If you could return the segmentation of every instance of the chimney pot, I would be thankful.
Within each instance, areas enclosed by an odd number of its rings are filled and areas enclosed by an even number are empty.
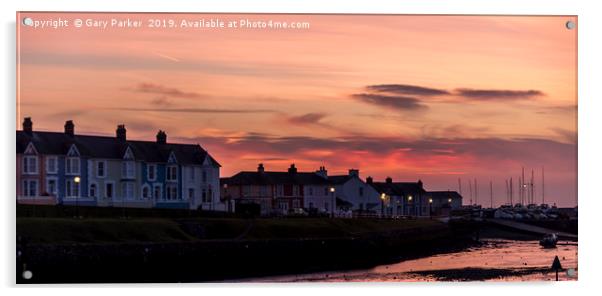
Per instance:
[[[64,131],[66,135],[73,137],[74,135],[74,124],[72,120],[67,120],[65,123],[64,127]]]
[[[349,169],[349,176],[352,176],[359,177],[359,170],[357,169]]]
[[[116,136],[118,140],[122,141],[126,141],[126,129],[124,124],[119,124],[116,130]]]
[[[297,173],[297,168],[296,168],[294,163],[293,163],[288,170],[289,173],[293,174]]]
[[[163,130],[159,130],[156,136],[156,139],[157,143],[162,144],[166,144],[166,140],[167,136],[165,132]]]
[[[23,131],[29,134],[31,134],[33,131],[33,125],[32,121],[30,117],[25,117],[23,123]]]
[[[263,163],[259,163],[258,168],[258,172],[260,173],[264,173],[264,167]]]
[[[366,183],[368,184],[372,184],[373,183],[373,179],[370,175],[368,178],[367,176]]]
[[[392,183],[392,178],[391,177],[387,177],[386,179],[386,183]]]

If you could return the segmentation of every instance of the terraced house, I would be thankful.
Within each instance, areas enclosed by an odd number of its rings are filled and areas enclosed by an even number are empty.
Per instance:
[[[115,137],[84,135],[75,134],[75,124],[70,120],[65,123],[64,132],[56,132],[34,131],[31,118],[24,118],[22,131],[17,131],[17,202],[33,204],[74,204],[95,206],[179,208],[202,209],[223,211],[227,208],[220,202],[219,191],[220,164],[199,145],[167,143],[167,134],[160,130],[156,136],[156,141],[127,140],[125,125],[117,126]]]

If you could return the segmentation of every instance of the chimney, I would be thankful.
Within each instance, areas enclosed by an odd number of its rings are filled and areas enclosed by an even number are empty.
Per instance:
[[[388,184],[392,183],[392,178],[391,177],[387,177],[386,179],[386,183],[390,183]]]
[[[119,125],[118,124],[116,131],[116,136],[118,140],[122,141],[126,141],[126,132],[125,125],[123,124]]]
[[[264,172],[264,167],[263,163],[259,163],[257,170],[259,174],[260,173],[263,174]]]
[[[419,187],[422,188],[423,188],[423,183],[419,178],[418,182],[417,182]]]
[[[370,175],[368,178],[367,176],[366,183],[368,184],[372,184],[373,183],[373,179]]]
[[[291,165],[288,170],[288,173],[292,174],[296,174],[297,172],[297,168],[296,168],[294,163],[292,164]]]
[[[327,175],[327,171],[325,167],[326,166],[320,166],[319,170],[315,172],[317,173],[316,174],[325,179],[329,178],[328,177]]]
[[[156,142],[159,144],[166,144],[166,140],[167,136],[165,132],[163,130],[159,130],[156,136]]]
[[[74,136],[74,124],[72,120],[67,120],[65,123],[64,128],[65,134],[72,137]]]
[[[23,123],[23,131],[29,134],[31,134],[33,131],[33,125],[32,121],[30,117],[25,117]]]
[[[354,177],[358,177],[359,179],[359,170],[357,169],[349,169],[349,176]]]

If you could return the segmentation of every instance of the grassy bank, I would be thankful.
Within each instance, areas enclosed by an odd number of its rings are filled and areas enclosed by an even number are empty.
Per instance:
[[[115,219],[101,218],[82,219],[62,218],[17,218],[17,235],[31,244],[112,243],[184,242],[218,239],[222,240],[235,239],[239,240],[270,239],[326,238],[358,237],[371,234],[414,230],[429,231],[446,228],[445,224],[432,220],[412,220],[340,219],[305,218],[289,219],[256,219],[218,218],[188,218],[184,219],[152,218]]]
[[[24,270],[31,270],[35,276],[27,282],[18,277],[18,282],[60,283],[81,282],[177,282],[218,281],[238,278],[356,268],[365,268],[406,258],[415,258],[465,247],[471,243],[474,227],[470,224],[450,225],[431,220],[321,219],[315,218],[277,219],[193,218],[178,219],[160,218],[110,219],[17,218],[17,250],[22,253],[17,259],[17,275]]]

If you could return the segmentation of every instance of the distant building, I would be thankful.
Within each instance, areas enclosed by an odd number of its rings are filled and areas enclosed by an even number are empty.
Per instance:
[[[65,123],[64,132],[53,132],[35,131],[30,117],[24,119],[22,131],[16,131],[17,173],[17,203],[54,204],[74,204],[95,206],[183,208],[217,210],[226,210],[226,205],[219,200],[219,178],[220,164],[199,145],[167,143],[167,134],[160,130],[156,136],[156,141],[140,141],[127,139],[125,125],[118,125],[115,137],[83,135],[76,134],[74,122],[70,120]]]
[[[314,172],[299,172],[293,163],[286,172],[266,171],[263,164],[259,164],[256,171],[246,171],[240,172],[228,178],[221,178],[222,190],[222,198],[229,201],[233,201],[236,205],[247,203],[252,203],[260,205],[261,215],[280,214],[287,214],[295,209],[301,209],[316,210],[327,213],[332,213],[335,202],[334,189],[327,178]]]
[[[381,200],[381,214],[385,216],[429,216],[429,206],[426,191],[424,190],[422,181],[414,182],[393,182],[392,178],[388,177],[386,178],[385,182],[374,182],[372,177],[367,177],[367,184],[371,185],[378,193]]]
[[[454,191],[428,191],[426,194],[428,199],[432,201],[432,205],[433,215],[441,215],[445,216],[450,214],[450,211],[460,209],[462,206],[462,196],[458,192]]]
[[[337,208],[341,210],[351,210],[355,212],[372,212],[376,214],[380,213],[380,202],[379,194],[374,187],[364,182],[359,175],[359,170],[355,169],[350,169],[348,175],[338,175],[328,176],[325,167],[321,167],[316,173],[323,176],[327,176],[329,182],[335,189],[335,193],[337,201]]]

